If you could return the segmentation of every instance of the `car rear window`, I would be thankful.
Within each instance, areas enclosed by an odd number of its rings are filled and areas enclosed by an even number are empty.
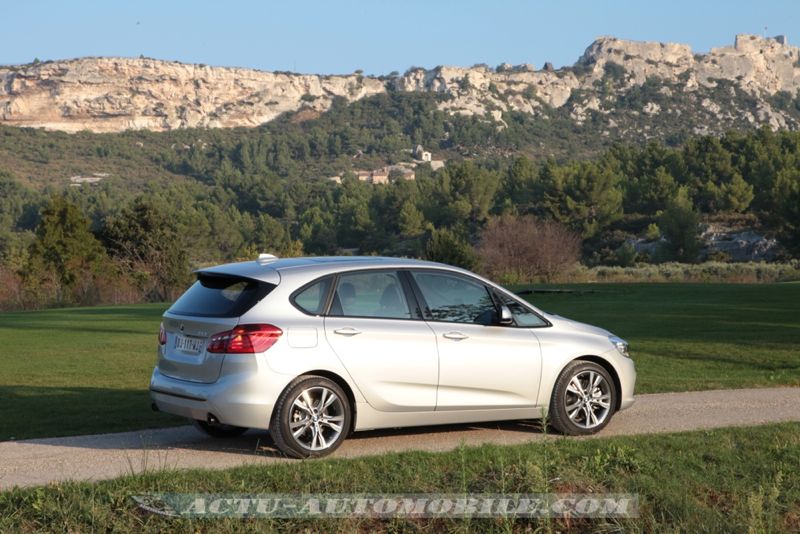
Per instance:
[[[242,315],[268,294],[276,285],[240,277],[203,273],[199,273],[197,281],[173,304],[169,311],[181,315],[207,317],[234,317]]]

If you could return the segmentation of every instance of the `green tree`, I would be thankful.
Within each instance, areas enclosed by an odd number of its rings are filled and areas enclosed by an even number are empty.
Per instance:
[[[123,208],[120,213],[105,220],[103,231],[103,239],[112,256],[123,263],[129,273],[133,276],[140,288],[148,293],[149,298],[160,301],[168,300],[176,290],[186,284],[189,273],[189,267],[183,239],[178,231],[174,218],[163,208],[139,196],[130,206]]]
[[[281,257],[288,257],[301,256],[303,253],[303,243],[292,238],[290,233],[286,227],[278,220],[266,214],[262,214],[257,217],[255,230],[253,244],[260,254],[262,252],[272,253]]]
[[[671,173],[664,166],[658,166],[654,172],[649,172],[637,177],[632,177],[626,191],[625,198],[625,210],[632,213],[653,214],[664,209],[669,200],[677,193],[678,185]]]
[[[717,199],[716,206],[719,210],[739,213],[743,212],[748,208],[754,197],[754,190],[752,185],[747,183],[739,173],[735,173],[730,181],[721,184],[717,186],[716,195]]]
[[[466,241],[449,229],[444,228],[433,230],[425,246],[425,257],[429,260],[458,266],[467,269],[473,269],[477,264],[477,256],[472,246]]]
[[[92,302],[97,280],[106,265],[106,254],[101,244],[90,230],[90,221],[75,204],[70,203],[62,196],[53,196],[42,210],[40,223],[36,229],[36,237],[29,249],[29,265],[25,275],[25,285],[35,291],[44,287],[49,279],[55,286],[55,299],[57,304],[77,303],[88,304]]]
[[[500,178],[497,172],[478,165],[470,160],[450,165],[438,172],[435,179],[429,182],[426,191],[421,191],[423,200],[425,198],[424,211],[428,219],[438,226],[452,226],[466,224],[474,226],[484,221],[487,217],[500,183]]]
[[[669,202],[667,207],[659,218],[658,224],[661,234],[665,240],[662,249],[667,259],[685,262],[696,262],[700,249],[700,242],[698,238],[698,216],[694,209],[686,187],[680,187],[674,199]]]
[[[370,211],[370,200],[373,193],[373,186],[354,180],[344,180],[339,190],[339,195],[337,199],[336,212],[338,245],[345,247],[362,247],[370,235],[373,229],[373,222]]]
[[[774,207],[768,216],[771,226],[775,229],[782,244],[795,256],[800,255],[800,169],[784,169],[778,173],[773,191]]]
[[[423,233],[425,228],[425,218],[421,211],[410,201],[406,201],[402,206],[399,215],[399,228],[401,235],[409,237],[414,237]]]
[[[511,211],[524,213],[534,211],[539,201],[538,180],[538,170],[531,160],[525,156],[520,156],[514,160],[504,178],[497,196],[502,205],[494,207],[496,212]]]
[[[299,236],[305,250],[311,253],[322,254],[328,254],[336,252],[336,227],[332,213],[317,206],[312,206],[305,210],[300,217],[300,222]]]
[[[542,201],[540,205],[543,209],[545,218],[553,218],[580,232],[583,238],[593,238],[604,228],[621,217],[623,212],[621,183],[621,176],[612,169],[598,164],[587,162],[560,167],[551,161],[541,168],[539,181],[542,193]]]
[[[31,229],[35,228],[36,213],[38,209],[35,192],[24,186],[10,173],[0,170],[0,230],[17,230],[23,228]]]

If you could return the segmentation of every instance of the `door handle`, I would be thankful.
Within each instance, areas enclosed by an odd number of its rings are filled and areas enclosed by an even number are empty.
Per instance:
[[[460,332],[459,332],[454,331],[443,334],[443,337],[449,339],[457,341],[463,340],[468,338],[469,336],[466,335]]]
[[[343,328],[335,329],[334,332],[336,334],[346,336],[352,336],[357,335],[361,333],[361,331],[355,328],[351,327],[345,327]]]

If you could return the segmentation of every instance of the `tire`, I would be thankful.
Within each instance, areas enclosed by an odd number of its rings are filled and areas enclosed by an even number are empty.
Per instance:
[[[237,437],[245,433],[248,429],[243,427],[221,424],[209,424],[208,422],[199,420],[194,420],[194,426],[206,434],[215,438],[232,438]]]
[[[339,385],[327,378],[309,375],[302,375],[289,384],[279,398],[274,409],[269,431],[278,449],[287,455],[296,458],[322,457],[331,453],[339,447],[349,433],[352,422],[352,409],[348,397]],[[325,405],[320,409],[324,401]]]
[[[576,360],[567,365],[560,374],[553,389],[549,413],[550,425],[560,433],[568,435],[589,435],[599,432],[608,424],[614,414],[617,400],[617,391],[613,380],[607,371],[600,365],[589,361]],[[594,383],[593,387],[589,387],[590,380]]]

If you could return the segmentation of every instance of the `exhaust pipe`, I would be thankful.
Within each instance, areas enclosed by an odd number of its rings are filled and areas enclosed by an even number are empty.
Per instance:
[[[160,410],[155,402],[153,402],[152,404],[151,402],[151,407],[152,411],[157,412],[161,411]]]
[[[213,414],[209,412],[207,415],[207,423],[210,425],[220,425],[219,421]]]

